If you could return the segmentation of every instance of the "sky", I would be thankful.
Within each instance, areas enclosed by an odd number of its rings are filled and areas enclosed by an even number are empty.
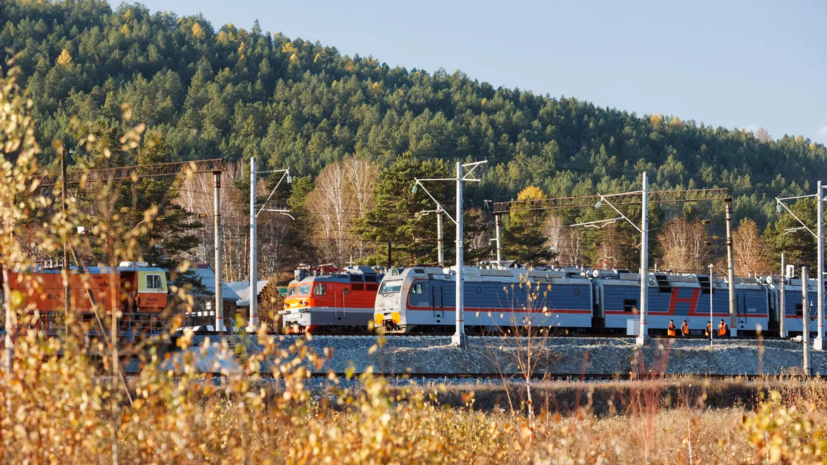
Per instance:
[[[250,29],[258,18],[262,30],[336,47],[342,55],[371,56],[389,65],[433,71],[442,68],[449,72],[460,70],[473,79],[505,87],[589,101],[596,105],[643,114],[662,114],[728,128],[766,129],[773,138],[796,134],[827,145],[827,1],[819,0],[694,0],[690,2],[663,0],[534,0],[490,1],[419,0],[414,2],[367,0],[324,0],[302,1],[262,0],[142,0],[151,11],[169,11],[183,17],[200,13],[217,28],[226,23]]]

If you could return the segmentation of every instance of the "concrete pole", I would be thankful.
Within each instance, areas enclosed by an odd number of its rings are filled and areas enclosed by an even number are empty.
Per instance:
[[[801,269],[802,293],[802,314],[804,322],[802,326],[803,334],[803,366],[805,374],[811,374],[810,367],[810,319],[808,295],[808,280],[807,267],[803,265]]]
[[[216,317],[215,322],[215,331],[220,332],[225,331],[223,312],[222,279],[222,248],[221,225],[220,216],[221,218],[221,197],[220,193],[221,183],[221,171],[213,172],[214,176],[214,206],[215,262],[215,313]]]
[[[502,268],[502,256],[501,233],[501,215],[496,213],[495,218],[495,224],[496,246],[496,257],[498,264],[498,268]]]
[[[437,204],[436,214],[437,220],[437,234],[438,256],[438,261],[439,267],[445,267],[444,254],[443,229],[443,225],[442,210],[441,205]]]
[[[726,235],[727,260],[729,303],[730,322],[729,324],[731,337],[737,337],[736,302],[734,275],[734,264],[732,232],[732,210],[731,199],[725,199],[725,206]]]
[[[813,344],[813,349],[819,351],[824,349],[823,339],[824,333],[824,261],[823,218],[823,200],[822,181],[817,181],[817,193],[816,197],[817,203],[817,272],[816,280],[817,284],[817,334]]]
[[[64,300],[64,326],[68,325],[69,315],[71,303],[69,258],[67,242],[68,238],[63,241],[63,264],[62,268]],[[68,209],[68,203],[67,175],[67,168],[65,148],[61,146],[60,150],[61,154],[61,182],[62,204],[62,209],[64,216],[64,221],[69,221],[66,217]],[[68,326],[66,328],[68,333]]]
[[[713,313],[713,303],[714,285],[713,266],[709,264],[710,297],[710,326],[709,337],[710,347],[714,346],[713,345],[713,337],[715,330]]]
[[[641,346],[645,344],[649,338],[648,331],[647,313],[648,307],[648,185],[647,172],[642,172],[642,198],[641,245],[640,270],[640,283],[641,287],[640,294],[640,333],[636,340],[636,345]]]
[[[785,322],[786,318],[785,278],[786,280],[785,261],[785,254],[781,253],[781,270],[779,296],[779,321],[780,337],[783,338],[787,337],[786,324]]]
[[[456,168],[456,231],[456,297],[455,301],[456,321],[456,331],[452,338],[452,345],[464,348],[468,347],[464,328],[464,306],[463,259],[463,218],[462,201],[463,197],[462,174],[462,165],[460,161],[456,161]]]
[[[249,324],[247,328],[248,332],[254,332],[258,329],[259,323],[257,304],[257,236],[256,213],[256,184],[257,180],[256,163],[255,157],[251,157],[250,160],[250,257],[250,277],[249,275],[250,289]]]

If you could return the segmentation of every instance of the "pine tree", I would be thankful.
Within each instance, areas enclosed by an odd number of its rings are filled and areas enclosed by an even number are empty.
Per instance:
[[[416,216],[419,212],[436,209],[433,201],[420,189],[413,193],[415,178],[440,178],[452,176],[449,164],[439,160],[418,160],[405,153],[380,174],[373,193],[373,205],[356,224],[354,231],[364,240],[377,242],[377,253],[364,261],[373,264],[385,264],[385,250],[380,244],[392,243],[394,265],[435,262],[437,257],[436,224],[434,215]],[[445,207],[449,202],[450,183],[428,183],[427,188]]]
[[[513,212],[506,223],[503,238],[505,253],[504,259],[511,259],[516,260],[520,263],[527,263],[533,265],[545,263],[552,258],[553,254],[546,244],[547,239],[543,231],[544,217],[543,212],[529,211]],[[518,193],[517,200],[520,201],[546,198],[545,194],[538,187],[529,186]]]

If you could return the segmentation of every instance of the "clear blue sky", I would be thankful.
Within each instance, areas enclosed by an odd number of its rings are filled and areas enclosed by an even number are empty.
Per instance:
[[[281,1],[277,0],[143,0],[152,11],[167,10],[182,16],[201,13],[217,28],[227,22],[249,29],[257,18],[263,30],[337,47],[341,54],[371,56],[390,65],[452,72],[458,69],[481,82],[591,101],[595,104],[645,114],[660,113],[729,128],[766,128],[773,138],[799,134],[825,144],[827,138],[827,0],[750,1],[710,0],[677,1],[665,0],[474,1],[426,0],[410,1],[348,0]]]

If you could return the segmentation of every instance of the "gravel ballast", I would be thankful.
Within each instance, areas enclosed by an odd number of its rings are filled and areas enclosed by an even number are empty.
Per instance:
[[[332,349],[333,355],[320,370],[342,373],[352,366],[356,373],[362,373],[372,366],[374,372],[395,375],[410,373],[414,377],[418,374],[516,374],[524,372],[519,366],[531,358],[535,374],[566,375],[595,375],[641,373],[656,373],[696,375],[779,375],[797,372],[802,366],[802,343],[788,340],[724,339],[716,340],[711,348],[707,339],[654,339],[641,349],[636,346],[634,337],[561,337],[536,340],[530,358],[525,339],[493,337],[469,337],[467,350],[450,346],[450,337],[434,336],[391,336],[384,338],[384,344],[379,348],[376,336],[319,336],[313,337],[306,344],[321,355],[326,347]],[[248,351],[260,350],[255,337],[198,335],[193,338],[193,351],[197,352],[209,336],[211,346],[227,341],[230,346],[245,345]],[[812,351],[813,374],[827,373],[827,352]],[[276,336],[285,349],[295,342],[300,336]],[[218,351],[207,351],[209,358]],[[199,367],[210,366],[205,360]],[[227,369],[226,360],[221,365]]]

